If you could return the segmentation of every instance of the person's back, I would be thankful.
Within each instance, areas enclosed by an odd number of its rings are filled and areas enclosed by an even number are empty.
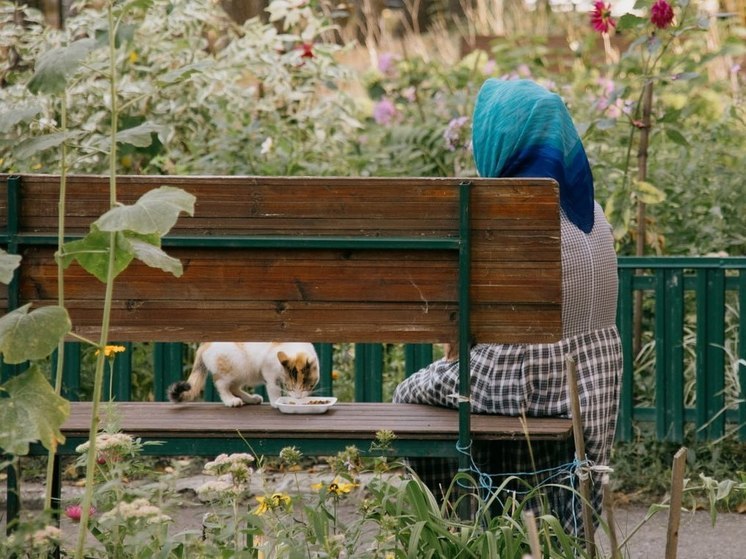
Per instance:
[[[586,333],[596,329],[614,327],[616,323],[618,288],[617,261],[612,231],[599,205],[595,204],[594,228],[588,233],[584,233],[568,220],[563,211],[561,216],[562,270],[562,321],[564,338]]]

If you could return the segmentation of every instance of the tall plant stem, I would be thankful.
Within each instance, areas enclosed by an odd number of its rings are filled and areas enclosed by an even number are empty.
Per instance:
[[[76,551],[75,555],[76,559],[84,559],[84,550],[92,500],[96,463],[96,439],[99,423],[98,414],[102,392],[104,367],[106,359],[104,349],[107,344],[109,329],[113,294],[116,235],[113,231],[109,239],[109,256],[102,322],[94,379],[88,453],[86,464],[86,479]],[[109,80],[111,100],[111,120],[109,166],[110,206],[116,205],[116,138],[118,123],[116,65],[116,27],[113,14],[113,3],[109,2],[107,10],[108,14],[110,75]]]
[[[60,190],[58,204],[58,251],[61,251],[64,243],[65,223],[65,210],[67,167],[67,143],[63,142],[61,148],[60,177]],[[52,511],[52,496],[54,468],[56,450],[53,446],[49,451],[48,456],[46,475],[44,511]],[[61,395],[64,359],[64,339],[58,343],[54,388],[57,395]],[[64,296],[64,270],[61,260],[57,261],[57,292],[58,306],[64,308],[65,301]],[[63,91],[60,113],[60,127],[62,131],[67,131],[67,98],[66,91]]]
[[[653,81],[649,79],[644,84],[642,99],[642,113],[640,139],[638,150],[638,168],[637,177],[638,181],[645,181],[647,177],[647,171],[648,151],[651,121],[653,90]],[[636,356],[641,348],[642,324],[642,291],[638,290],[635,294],[633,336],[633,351]],[[644,253],[646,230],[646,207],[644,202],[638,199],[637,210],[637,224],[636,255],[641,257]]]

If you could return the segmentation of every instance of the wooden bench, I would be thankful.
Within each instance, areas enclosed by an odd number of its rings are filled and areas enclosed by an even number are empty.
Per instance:
[[[469,414],[468,351],[470,343],[540,343],[557,341],[561,334],[561,272],[557,183],[546,179],[119,176],[117,197],[126,205],[161,184],[179,187],[197,196],[194,217],[182,217],[163,243],[164,250],[184,264],[180,279],[136,261],[116,279],[110,340],[172,342],[298,340],[317,342],[458,342],[462,365],[459,410],[381,403],[340,403],[322,416],[283,415],[266,404],[229,410],[218,403],[119,403],[122,430],[145,439],[165,441],[152,453],[208,455],[251,447],[258,453],[272,454],[291,444],[308,454],[329,455],[353,443],[365,452],[380,428],[395,432],[394,453],[411,456],[458,456],[457,442],[464,448],[471,439],[508,439],[529,436],[533,439],[569,438],[572,428],[570,419],[501,417]],[[30,302],[37,306],[57,303],[56,259],[59,177],[44,175],[0,176],[8,194],[0,197],[0,219],[6,224],[0,240],[6,249],[24,256],[17,278],[2,294],[2,306],[9,309]],[[76,333],[97,340],[104,286],[74,263],[65,273],[65,301]],[[67,183],[66,236],[84,236],[92,222],[108,209],[108,177],[70,176]],[[62,429],[68,440],[58,450],[67,455],[87,436],[91,404],[73,401],[71,416]]]

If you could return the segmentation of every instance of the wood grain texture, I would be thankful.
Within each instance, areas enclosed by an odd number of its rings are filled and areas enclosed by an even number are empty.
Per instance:
[[[456,410],[415,404],[359,403],[337,403],[324,414],[312,415],[299,415],[285,414],[267,404],[229,408],[220,403],[194,402],[179,404],[160,402],[120,402],[115,405],[123,432],[142,437],[187,438],[195,436],[221,438],[317,438],[319,433],[334,439],[374,438],[377,430],[392,430],[399,439],[454,440],[458,437],[458,414]],[[472,435],[477,440],[514,440],[524,438],[525,429],[531,432],[531,440],[564,440],[572,434],[571,419],[531,417],[525,419],[525,428],[520,417],[477,414],[471,414]],[[62,428],[63,434],[72,437],[86,435],[90,426],[91,402],[72,402],[70,415]]]
[[[459,230],[459,182],[456,178],[222,177],[126,176],[118,178],[118,195],[121,203],[132,203],[145,192],[162,185],[179,186],[198,197],[194,217],[181,216],[164,249],[183,263],[184,274],[179,279],[135,261],[116,281],[110,339],[138,341],[276,340],[295,339],[322,342],[441,342],[454,340],[458,322],[458,260],[456,250],[438,250],[197,248],[177,245],[182,238],[247,239],[257,236],[381,238],[457,238]],[[556,183],[538,179],[471,179],[471,325],[475,342],[551,343],[561,336],[561,280],[559,215]],[[57,232],[58,177],[30,174],[21,178],[19,250],[23,257],[20,279],[20,303],[55,304],[57,296],[57,273],[53,245],[37,244],[40,236],[52,238]],[[76,334],[96,337],[101,320],[103,285],[74,263],[65,273],[65,296]],[[108,177],[70,176],[67,184],[66,232],[84,235],[93,221],[108,209]],[[7,222],[6,194],[0,191],[0,222]]]

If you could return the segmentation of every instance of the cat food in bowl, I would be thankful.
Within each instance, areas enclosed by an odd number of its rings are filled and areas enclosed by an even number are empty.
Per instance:
[[[338,399],[334,397],[324,397],[314,396],[301,398],[288,397],[284,396],[277,399],[275,403],[280,412],[290,414],[318,414],[326,412]]]

